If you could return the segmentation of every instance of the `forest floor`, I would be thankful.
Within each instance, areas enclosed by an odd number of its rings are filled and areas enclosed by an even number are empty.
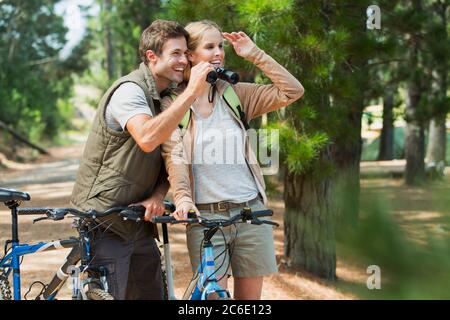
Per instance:
[[[274,231],[275,248],[279,267],[279,273],[265,278],[262,299],[281,299],[288,300],[311,299],[360,299],[352,288],[366,289],[367,273],[367,266],[361,263],[358,259],[337,246],[337,280],[333,282],[324,280],[300,270],[290,270],[283,265],[283,212],[282,189],[270,197],[269,205],[274,211],[274,220],[281,224]],[[383,176],[374,176],[374,172],[398,172],[405,163],[395,162],[387,163],[362,163],[361,198],[376,194],[395,200],[401,199],[406,201],[395,201],[392,213],[412,238],[420,240],[423,228],[440,232],[449,226],[442,224],[443,213],[430,210],[430,205],[441,191],[448,195],[450,184],[448,173],[444,182],[432,188],[428,186],[412,188],[405,186],[401,179]],[[36,207],[67,207],[83,147],[83,143],[67,146],[50,148],[51,156],[44,156],[32,163],[21,165],[9,164],[7,169],[0,169],[0,186],[30,192],[32,199],[23,206]],[[36,280],[49,281],[68,253],[68,248],[26,256],[23,261],[21,273],[23,284],[22,295],[26,293],[31,283]],[[19,217],[19,233],[21,242],[34,242],[44,240],[54,240],[76,235],[69,219],[58,222],[43,221],[33,225],[31,217]],[[186,248],[184,226],[170,226],[170,237],[175,280],[175,294],[181,297],[191,277],[190,266]],[[0,244],[10,238],[10,214],[3,205],[0,209]],[[70,299],[70,288],[67,282],[60,294],[60,299]],[[40,290],[39,286],[35,286],[28,297],[34,297]],[[233,285],[231,280],[230,288],[233,292]],[[363,174],[369,173],[367,177]]]

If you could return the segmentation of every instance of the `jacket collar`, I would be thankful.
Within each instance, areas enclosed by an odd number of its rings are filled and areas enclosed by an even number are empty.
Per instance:
[[[156,88],[156,84],[153,76],[151,71],[148,66],[144,63],[142,62],[139,67],[139,70],[143,72],[145,82],[149,89],[149,92],[153,99],[157,100],[161,100],[160,94],[158,92]]]

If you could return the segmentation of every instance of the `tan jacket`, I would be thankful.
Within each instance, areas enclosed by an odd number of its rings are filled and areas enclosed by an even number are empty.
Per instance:
[[[232,87],[239,98],[248,123],[249,121],[257,117],[288,105],[299,99],[304,94],[304,89],[300,82],[270,56],[260,49],[256,47],[247,59],[257,66],[274,84],[265,85],[240,82]],[[195,120],[192,116],[184,136],[179,128],[175,130],[171,139],[162,144],[161,151],[168,175],[176,206],[180,206],[183,202],[195,203],[194,184],[192,165],[193,161],[193,148],[195,139]],[[267,204],[263,174],[248,140],[244,126],[232,111],[228,109],[230,113],[240,125],[245,136],[244,145],[246,159],[259,191],[263,198],[264,203]],[[219,80],[217,84],[218,95],[222,95],[229,83]],[[163,110],[168,108],[173,101],[171,97],[167,96],[162,101],[161,105]]]

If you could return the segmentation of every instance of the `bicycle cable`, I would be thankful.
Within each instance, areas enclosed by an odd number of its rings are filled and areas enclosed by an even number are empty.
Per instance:
[[[27,299],[27,295],[31,292],[32,288],[35,284],[39,284],[42,285],[42,288],[40,292],[36,297],[34,300],[39,300],[38,298],[44,293],[48,286],[49,285],[47,285],[40,281],[34,281],[30,286],[27,292],[25,293],[24,298],[25,300],[29,300]]]
[[[217,229],[220,231],[225,244],[225,248],[218,256],[214,258],[214,260],[218,259],[221,255],[225,253],[225,255],[221,263],[216,269],[207,279],[208,280],[217,273],[221,269],[224,264],[226,259],[227,259],[226,253],[228,250],[228,245],[226,239],[226,237],[222,229],[222,228]],[[231,257],[229,257],[227,267],[223,275],[218,279],[215,280],[218,282],[224,278],[228,271],[231,261]]]
[[[98,228],[102,225],[110,222],[111,222],[106,228],[101,233],[99,238],[94,241],[100,241],[104,236],[106,232],[106,231],[115,223],[110,221],[114,220],[111,218],[109,219],[96,224],[94,227],[88,230],[88,233],[92,233],[93,231],[94,230]],[[88,264],[85,269],[86,271],[96,256],[97,254],[95,253],[90,259],[89,263]]]
[[[224,241],[225,245],[225,249],[218,255],[214,258],[216,260],[223,254],[227,252],[228,250],[228,256],[229,256],[228,260],[228,264],[224,274],[218,279],[217,280],[218,282],[222,280],[225,276],[228,276],[228,271],[230,267],[235,244],[235,238],[236,240],[238,234],[238,230],[236,225],[238,222],[234,223],[229,227],[234,226],[235,230],[235,234],[234,239],[229,242],[231,243],[227,243],[225,234],[224,234],[222,229],[220,227],[219,230],[221,231]],[[215,274],[219,270],[220,270],[225,262],[226,257],[226,255],[224,259],[223,259],[221,264],[211,276]]]
[[[235,230],[235,234],[234,239],[229,242],[231,243],[226,243],[225,238],[224,239],[226,246],[223,252],[217,256],[217,259],[221,255],[226,251],[228,250],[228,256],[229,256],[227,268],[226,267],[225,273],[216,281],[221,281],[227,274],[228,276],[228,270],[229,270],[235,245],[235,239],[237,239],[238,231],[236,224],[231,225],[234,226]],[[221,266],[220,265],[218,269],[220,269],[222,266],[224,262],[225,258],[223,258]]]
[[[0,261],[4,259],[12,248],[12,241],[10,240],[6,240],[4,247],[4,254],[0,259]],[[8,248],[10,244],[11,244],[11,248]]]

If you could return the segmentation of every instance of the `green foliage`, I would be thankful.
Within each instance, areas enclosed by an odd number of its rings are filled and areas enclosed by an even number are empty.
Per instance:
[[[450,238],[446,236],[448,229],[437,232],[421,229],[421,242],[412,239],[398,221],[391,216],[392,208],[388,199],[372,195],[364,199],[361,205],[363,213],[357,228],[349,229],[341,241],[347,255],[351,255],[358,258],[359,263],[366,266],[373,265],[379,266],[381,270],[381,290],[369,290],[364,286],[351,285],[348,289],[362,298],[373,299],[450,299],[450,293],[448,289],[450,282],[448,271],[450,267]],[[447,227],[449,220],[448,204],[444,207],[441,203],[435,203],[432,208],[439,209],[446,208],[441,213]],[[396,198],[396,207],[405,207],[405,203],[401,204]],[[445,193],[441,193],[441,199],[445,199]]]
[[[66,106],[64,113],[58,105],[62,105],[60,101],[70,97],[72,83],[70,71],[83,68],[81,61],[74,65],[75,58],[67,61],[61,61],[58,54],[66,42],[65,37],[67,30],[63,22],[63,18],[55,14],[54,7],[58,0],[45,0],[41,1],[0,1],[0,120],[37,142],[44,136],[50,138],[54,137],[60,129],[67,125],[70,114],[70,106]]]

